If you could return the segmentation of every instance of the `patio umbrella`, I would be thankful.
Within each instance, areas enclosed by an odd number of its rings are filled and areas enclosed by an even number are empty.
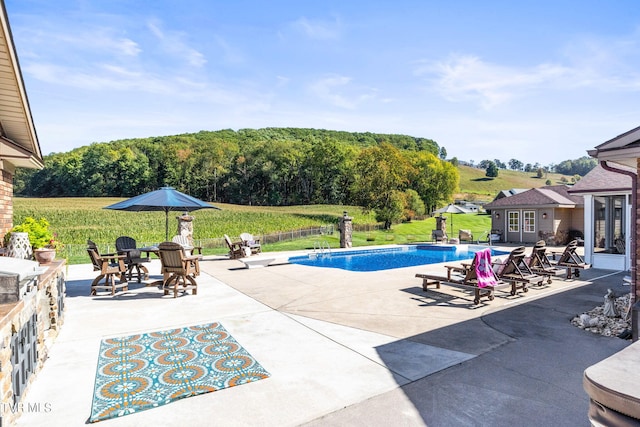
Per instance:
[[[104,207],[108,209],[130,211],[134,212],[145,211],[164,211],[166,219],[165,228],[166,239],[168,240],[168,215],[169,211],[179,211],[188,212],[196,210],[209,208],[220,209],[201,200],[180,192],[171,187],[161,187],[160,189],[139,195],[115,204]]]
[[[451,234],[452,236],[453,234],[453,223],[452,214],[464,214],[472,212],[464,208],[454,204],[450,204],[447,206],[434,211],[433,213],[448,213],[450,214]]]

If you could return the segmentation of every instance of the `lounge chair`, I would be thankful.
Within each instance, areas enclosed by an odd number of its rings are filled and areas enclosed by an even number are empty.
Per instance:
[[[127,267],[127,272],[128,280],[132,279],[135,269],[138,283],[141,283],[142,279],[146,280],[149,276],[148,269],[143,264],[151,261],[149,257],[143,257],[141,251],[137,247],[136,240],[128,236],[121,236],[116,239],[115,245],[117,253],[120,255],[125,255],[125,263]]]
[[[469,242],[473,242],[473,235],[471,231],[472,230],[466,230],[460,229],[459,232],[459,242],[464,242],[462,241]]]
[[[110,291],[111,295],[115,295],[117,290],[128,291],[128,283],[126,279],[127,268],[125,264],[126,255],[110,254],[100,254],[96,244],[92,240],[87,240],[87,251],[92,262],[94,271],[100,271],[99,275],[92,281],[90,295],[97,295],[97,291],[103,289]],[[116,277],[119,277],[119,283],[116,283]],[[100,282],[104,277],[104,282],[102,285]]]
[[[533,273],[525,260],[525,248],[523,245],[512,250],[506,260],[500,263],[494,263],[494,267],[496,271],[496,276],[500,279],[514,284],[517,288],[527,292],[529,284],[533,284],[542,285],[546,277],[544,276]]]
[[[431,237],[432,242],[438,243],[442,243],[446,241],[447,237],[443,230],[432,230],[432,239]]]
[[[444,284],[465,289],[473,290],[474,294],[473,304],[478,305],[482,297],[486,296],[490,301],[494,299],[494,290],[499,289],[512,288],[512,295],[515,295],[515,290],[512,284],[501,280],[497,278],[491,266],[490,253],[489,248],[476,252],[471,264],[467,266],[445,266],[447,269],[447,276],[442,276],[431,274],[423,274],[419,273],[414,276],[423,280],[422,289],[427,291],[429,285],[435,285],[436,289],[440,289],[440,285]]]
[[[246,253],[241,241],[236,242],[232,242],[229,236],[225,234],[224,237],[226,243],[229,249],[229,253],[228,254],[231,259],[236,259],[241,258],[245,256],[251,255]]]
[[[549,284],[553,283],[551,278],[566,271],[562,268],[552,265],[546,255],[546,244],[544,240],[539,240],[532,249],[531,255],[525,258],[525,261],[532,272],[546,277]]]
[[[259,239],[255,239],[253,235],[249,233],[241,233],[240,238],[242,242],[242,246],[250,248],[251,254],[256,254],[261,252],[261,244]]]
[[[172,237],[172,242],[180,244],[183,248],[185,255],[189,256],[194,255],[197,251],[197,255],[202,255],[202,246],[196,246],[192,239],[190,239],[186,236],[180,235],[176,235]]]
[[[159,245],[159,254],[162,266],[161,270],[165,278],[162,285],[165,295],[168,295],[169,291],[173,290],[174,299],[177,295],[179,290],[187,291],[191,290],[193,295],[197,295],[197,283],[195,279],[195,269],[194,264],[198,264],[198,256],[185,256],[182,245],[172,242],[164,242]]]
[[[577,279],[580,275],[580,269],[588,269],[592,266],[586,263],[576,251],[578,244],[577,240],[573,240],[567,244],[567,245],[562,253],[556,252],[552,252],[552,259],[549,260],[552,265],[565,268],[567,272],[567,279],[571,279],[573,274]],[[559,253],[559,260],[555,259]]]

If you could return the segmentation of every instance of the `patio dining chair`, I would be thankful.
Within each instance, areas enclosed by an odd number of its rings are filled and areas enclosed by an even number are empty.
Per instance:
[[[164,242],[159,245],[159,254],[161,262],[161,272],[165,278],[162,285],[165,295],[168,295],[170,290],[173,290],[174,299],[177,295],[179,290],[185,291],[191,290],[193,295],[197,295],[197,283],[195,279],[195,271],[198,261],[198,257],[190,256],[186,256],[181,245],[173,242]]]
[[[138,283],[149,278],[149,274],[148,269],[142,264],[145,263],[150,262],[150,257],[144,257],[139,249],[138,250],[136,240],[128,236],[121,236],[116,239],[115,245],[117,253],[120,255],[125,255],[125,263],[127,267],[127,275],[129,280],[131,280],[135,271]]]
[[[109,290],[113,296],[119,290],[128,291],[128,283],[126,279],[127,268],[124,261],[126,255],[120,255],[111,253],[107,254],[100,254],[96,244],[92,240],[87,240],[87,251],[92,262],[94,271],[100,271],[99,275],[92,281],[90,295],[97,295],[97,290]],[[119,283],[116,283],[116,278],[119,278]],[[103,278],[105,283],[100,283]]]

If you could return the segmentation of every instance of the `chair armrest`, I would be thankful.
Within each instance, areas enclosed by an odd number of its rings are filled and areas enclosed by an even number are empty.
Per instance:
[[[445,267],[447,270],[447,279],[451,280],[451,276],[452,272],[453,272],[459,273],[467,275],[466,274],[470,266],[469,264],[462,264],[460,265],[446,265]]]

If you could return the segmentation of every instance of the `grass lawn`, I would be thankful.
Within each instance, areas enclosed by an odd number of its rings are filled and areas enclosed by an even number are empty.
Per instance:
[[[66,258],[69,264],[88,263],[89,259],[86,250],[86,239],[94,240],[101,248],[107,247],[112,251],[117,237],[122,235],[133,236],[141,245],[164,241],[165,218],[163,212],[124,212],[108,210],[102,208],[123,199],[109,198],[49,198],[41,199],[15,198],[14,203],[14,224],[18,224],[27,216],[48,218],[51,228],[67,247],[58,257]],[[236,238],[241,232],[249,232],[257,236],[279,232],[285,232],[302,228],[337,224],[344,210],[351,216],[356,230],[376,224],[372,214],[363,214],[360,208],[352,206],[328,205],[273,207],[263,207],[216,204],[221,210],[208,209],[194,212],[194,238],[203,243],[205,255],[224,254],[228,251],[219,244],[224,233]],[[353,236],[353,246],[414,243],[419,242],[429,242],[436,223],[435,217],[395,225],[389,230],[354,231]],[[475,239],[485,239],[490,226],[490,216],[485,214],[447,214],[447,232],[450,237],[458,237],[458,229],[471,229]],[[326,241],[332,248],[338,248],[340,235],[337,231],[330,235],[314,236],[270,244],[263,244],[263,251],[281,251],[313,249],[315,244]],[[169,212],[169,238],[175,234],[176,218],[180,212]],[[207,244],[215,240],[218,244]]]

